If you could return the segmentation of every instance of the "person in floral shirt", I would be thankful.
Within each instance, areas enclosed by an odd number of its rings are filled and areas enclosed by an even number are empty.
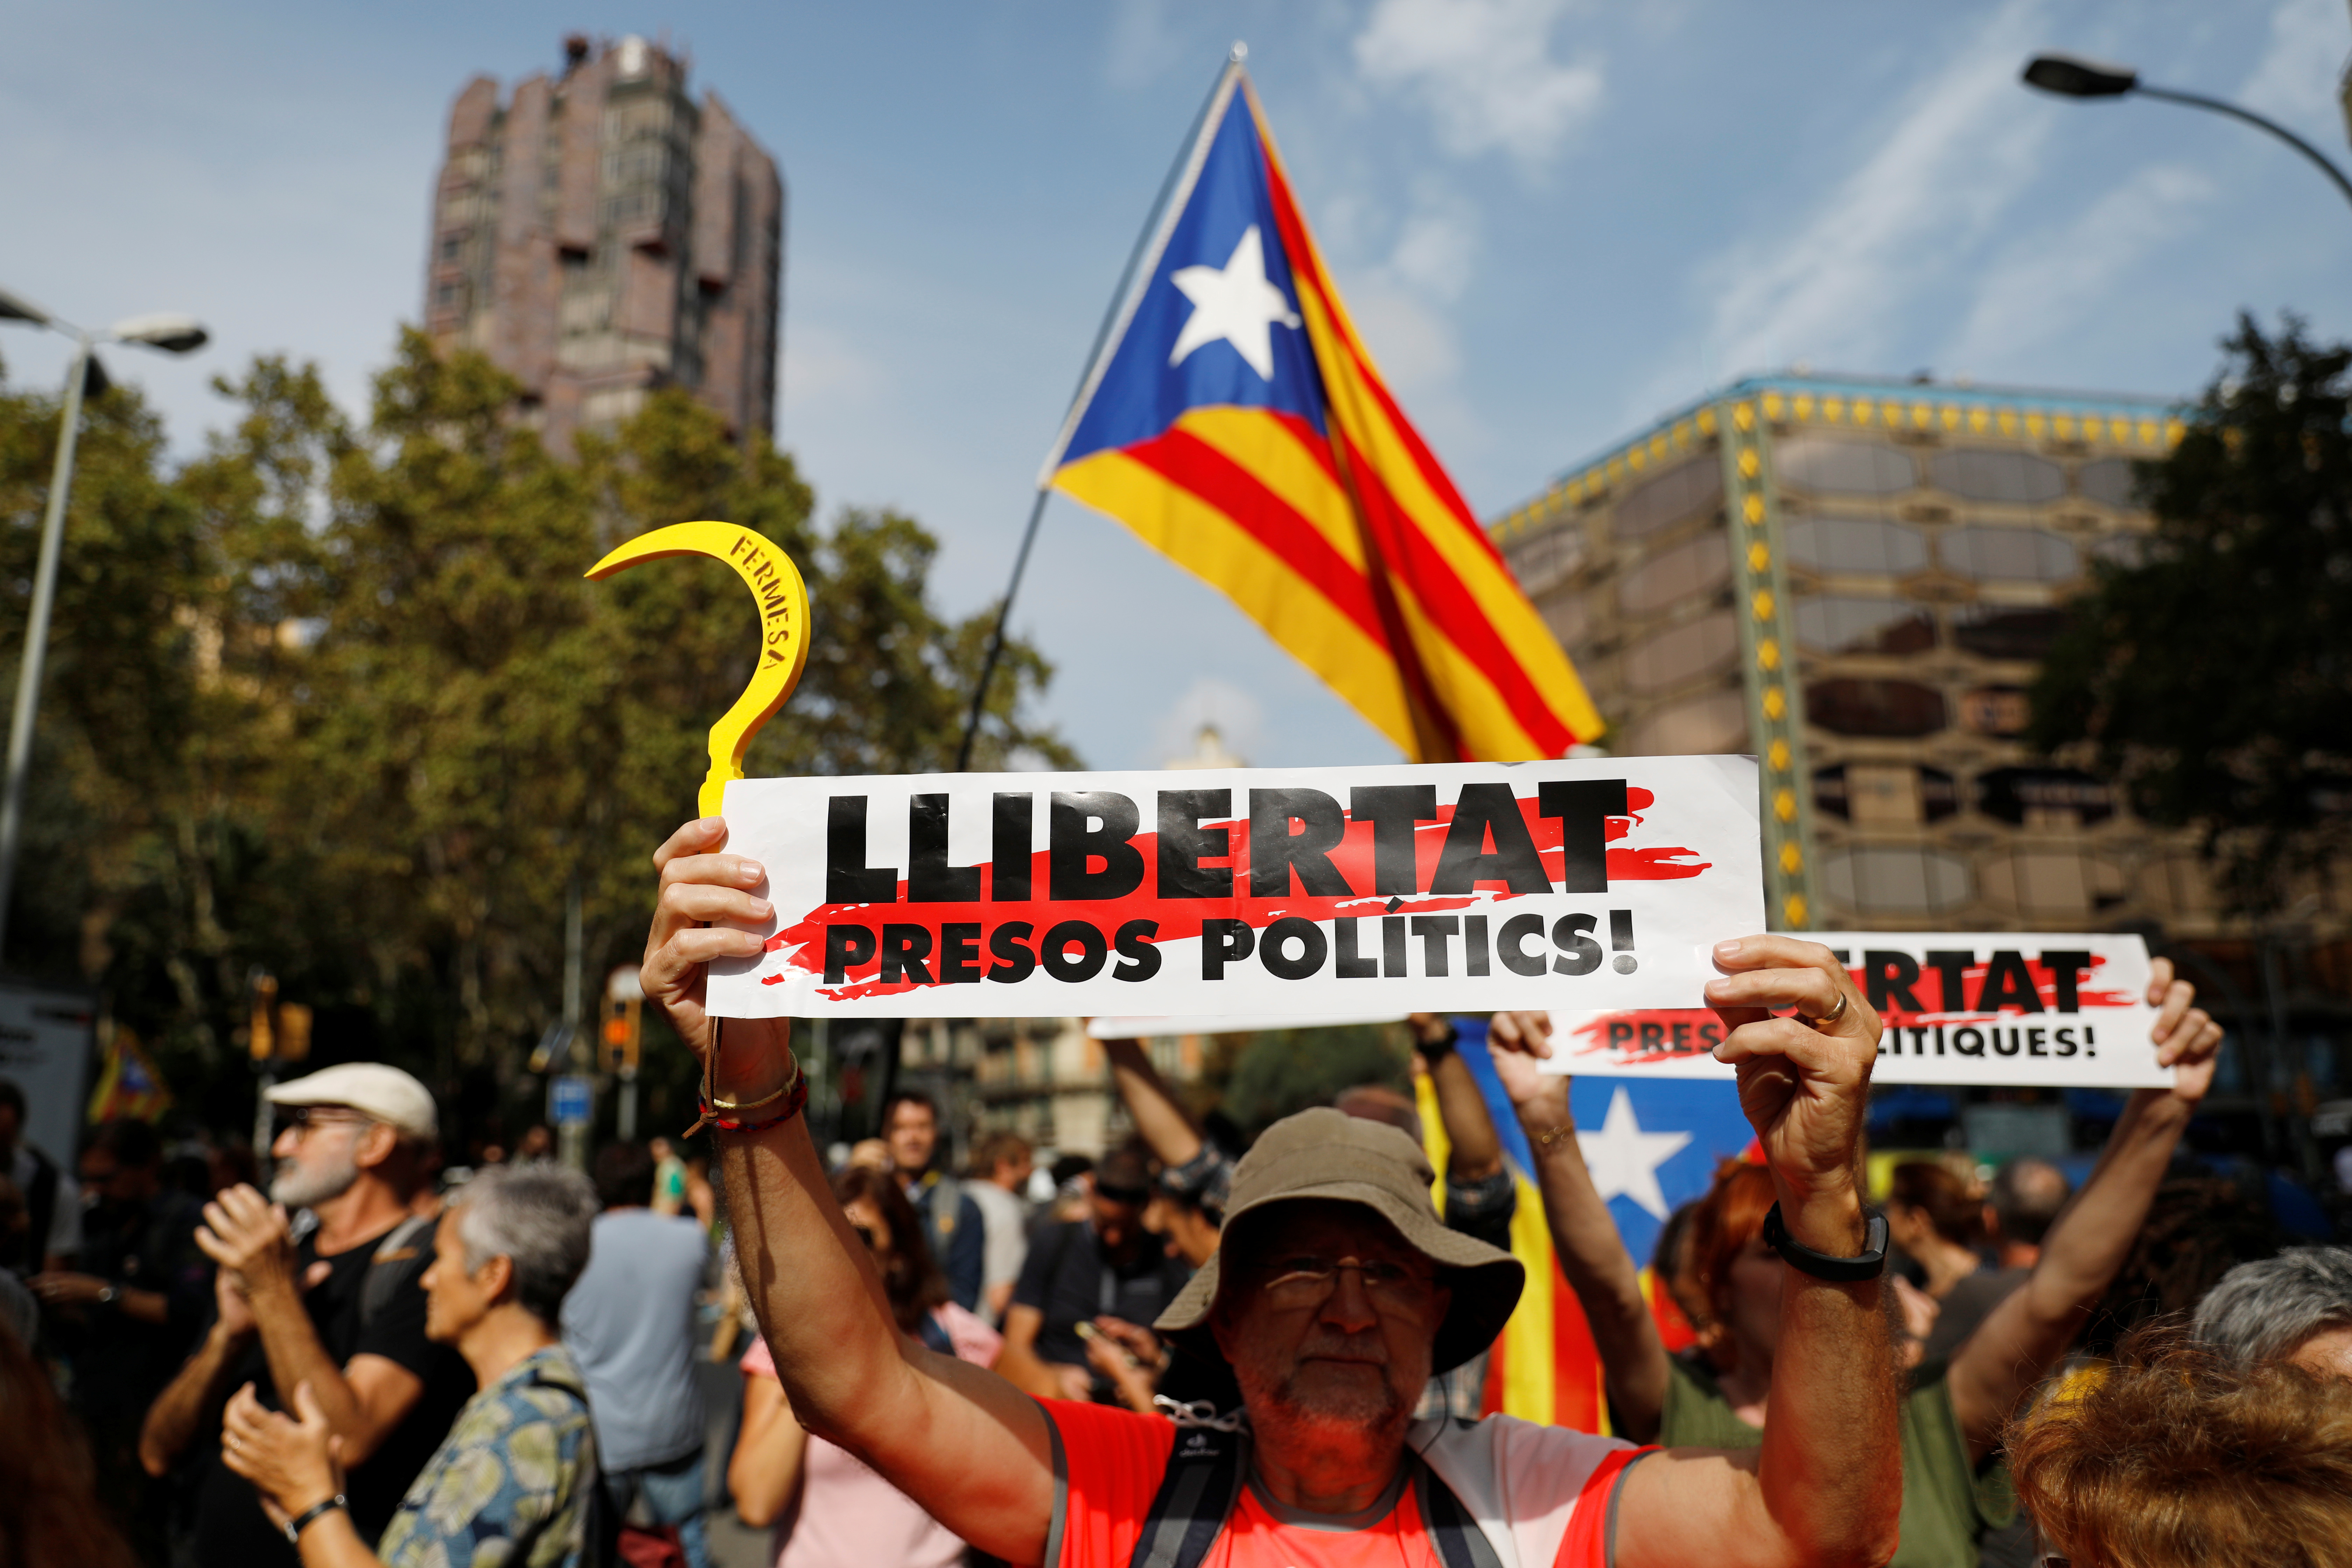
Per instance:
[[[596,1458],[584,1379],[559,1338],[560,1304],[586,1263],[597,1200],[585,1177],[564,1167],[539,1164],[490,1168],[461,1190],[438,1224],[434,1263],[425,1275],[430,1338],[455,1345],[475,1371],[479,1388],[415,1483],[372,1552],[343,1507],[338,1443],[307,1383],[294,1390],[295,1418],[263,1408],[249,1384],[230,1401],[224,1422],[224,1459],[257,1487],[271,1520],[288,1531],[308,1568],[578,1568],[586,1555]]]

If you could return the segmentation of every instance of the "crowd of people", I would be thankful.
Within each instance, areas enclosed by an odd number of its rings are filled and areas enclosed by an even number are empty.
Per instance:
[[[695,824],[670,844],[644,983],[705,1062],[716,1171],[665,1142],[610,1144],[577,1173],[530,1141],[470,1172],[440,1172],[434,1097],[397,1068],[345,1063],[273,1088],[271,1163],[175,1156],[137,1120],[94,1128],[69,1172],[22,1139],[23,1096],[0,1088],[0,1563],[184,1564],[711,1564],[719,1498],[782,1568],[1310,1564],[1862,1563],[2133,1567],[2352,1562],[2352,1248],[2261,1246],[2221,1184],[2182,1173],[2181,1139],[2212,1080],[2220,1032],[2160,959],[2148,999],[2172,1087],[2135,1093],[2079,1190],[2046,1161],[2011,1160],[1987,1185],[1939,1161],[1900,1163],[1874,1209],[1859,1173],[1875,1016],[1826,950],[1788,936],[1725,942],[1710,988],[1757,1145],[1666,1223],[1653,1258],[1633,1258],[1586,1165],[1541,1014],[1495,1014],[1485,1040],[1533,1166],[1516,1173],[1452,1019],[1412,1019],[1421,1097],[1370,1083],[1276,1121],[1249,1143],[1195,1120],[1137,1040],[1104,1043],[1132,1137],[1098,1158],[1054,1164],[1010,1132],[976,1137],[953,1173],[941,1107],[918,1091],[891,1095],[871,1142],[821,1152],[802,1116],[806,1086],[782,1029],[702,1016],[702,965],[744,939],[722,921],[751,879],[713,825]],[[1521,1203],[1536,1202],[1601,1362],[1604,1432],[1487,1415],[1489,1350],[1528,1285],[1509,1238]]]

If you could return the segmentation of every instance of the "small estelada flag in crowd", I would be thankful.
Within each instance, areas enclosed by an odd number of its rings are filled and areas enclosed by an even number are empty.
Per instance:
[[[1706,1194],[1725,1160],[1761,1158],[1730,1082],[1578,1077],[1571,1090],[1571,1115],[1586,1165],[1637,1269],[1640,1286],[1670,1352],[1693,1343],[1694,1332],[1654,1267],[1659,1238],[1673,1211]],[[1537,1184],[1534,1152],[1489,1057],[1484,1021],[1462,1017],[1458,1055],[1480,1087],[1513,1175],[1517,1201],[1510,1228],[1510,1249],[1527,1269],[1527,1289],[1488,1355],[1482,1408],[1545,1425],[1565,1425],[1593,1432],[1609,1431],[1602,1369],[1589,1325],[1558,1261]],[[1432,1086],[1421,1079],[1424,1138],[1434,1170],[1444,1170],[1448,1156]]]
[[[1557,758],[1602,727],[1579,678],[1446,475],[1391,395],[1352,324],[1300,216],[1253,88],[1237,58],[1222,73],[1039,481],[1105,512],[1229,597],[1417,763]]]
[[[88,1121],[93,1125],[119,1118],[155,1121],[173,1104],[172,1095],[130,1029],[116,1024],[102,1055],[100,1074],[88,1105]]]

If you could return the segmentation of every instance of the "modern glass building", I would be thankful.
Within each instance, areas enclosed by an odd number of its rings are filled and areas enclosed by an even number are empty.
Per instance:
[[[2097,560],[2130,554],[2151,522],[2135,500],[2135,463],[2166,455],[2182,428],[2173,405],[2132,397],[1793,374],[1738,381],[1611,449],[1490,525],[1493,537],[1582,673],[1611,728],[1602,744],[1623,754],[1752,752],[1760,759],[1771,919],[1783,929],[2115,929],[2146,921],[2186,936],[2210,931],[2217,912],[2191,843],[2137,822],[2100,778],[2037,762],[2021,745],[2029,682]]]

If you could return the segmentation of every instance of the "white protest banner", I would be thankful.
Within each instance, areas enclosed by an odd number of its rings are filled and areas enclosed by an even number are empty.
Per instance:
[[[2095,934],[1801,932],[1838,952],[1861,993],[1879,1010],[1885,1026],[1873,1082],[2023,1087],[2143,1087],[2169,1085],[2172,1069],[2158,1067],[2149,1036],[2156,1012],[2144,1002],[2150,977],[2150,958],[2141,937]],[[1581,1075],[1730,1079],[1734,1072],[1710,1056],[1725,1029],[1711,1010],[1686,1007],[1653,1010],[1555,1010],[1551,1071]]]
[[[708,1005],[719,1016],[1318,1016],[1557,1005],[1600,1009],[1683,1005],[1705,982],[1710,944],[1763,924],[1755,764],[1743,757],[1660,757],[1435,766],[735,780],[725,790],[730,849],[761,861],[775,911],[758,958],[712,965]]]
[[[1086,1020],[1086,1031],[1090,1038],[1108,1040],[1205,1035],[1257,1033],[1262,1031],[1388,1025],[1405,1021],[1410,1015],[1402,1011],[1359,1012],[1297,1016],[1223,1015],[1162,1017],[1150,1016],[1100,1016]]]

